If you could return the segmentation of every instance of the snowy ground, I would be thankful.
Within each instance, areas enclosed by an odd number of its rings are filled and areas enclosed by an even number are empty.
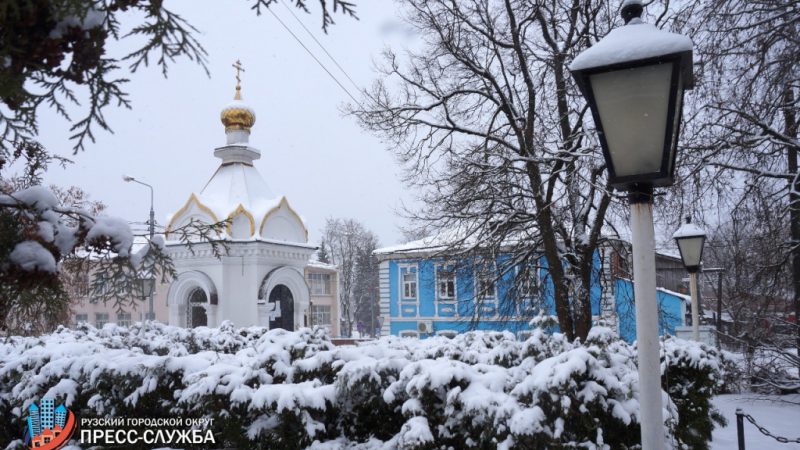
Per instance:
[[[754,394],[738,394],[734,395],[722,395],[715,398],[714,403],[728,421],[728,427],[715,429],[711,446],[712,450],[737,450],[736,409],[741,408],[746,414],[750,414],[757,422],[774,434],[791,439],[800,438],[800,395],[786,396],[770,396]],[[800,444],[783,444],[760,433],[756,427],[751,424],[745,419],[744,429],[745,441],[745,449],[750,450],[800,450]]]

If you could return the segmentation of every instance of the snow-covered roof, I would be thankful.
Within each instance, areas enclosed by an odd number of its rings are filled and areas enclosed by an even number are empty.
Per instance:
[[[681,261],[681,257],[679,253],[675,250],[671,248],[667,249],[656,249],[655,253],[658,255],[674,259],[680,261]]]
[[[275,195],[271,190],[259,172],[252,165],[238,164],[222,164],[210,179],[197,197],[201,203],[211,209],[220,220],[224,219],[241,205],[255,217],[260,218],[280,203],[282,197]]]
[[[469,247],[477,244],[477,238],[471,233],[466,230],[461,230],[455,229],[442,230],[438,234],[396,245],[379,248],[373,251],[373,255],[408,254],[428,254],[443,251],[456,244],[462,247]]]
[[[651,24],[643,23],[637,19],[628,24],[614,29],[606,36],[598,42],[578,55],[569,67],[571,71],[576,71],[622,63],[672,54],[692,51],[693,47],[692,40],[686,36],[662,30]],[[685,80],[686,84],[691,85],[692,80]]]
[[[691,296],[674,291],[665,288],[659,287],[657,287],[656,290],[665,293],[679,298],[686,302],[691,302]]]
[[[192,193],[182,208],[171,217],[167,229],[168,237],[171,230],[184,225],[193,219],[214,223],[230,219],[226,233],[228,237],[237,240],[260,240],[306,244],[308,240],[307,228],[303,220],[290,206],[285,196],[275,195],[252,162],[261,156],[260,151],[249,146],[250,126],[254,123],[255,113],[240,101],[238,85],[236,100],[223,109],[222,118],[225,129],[227,144],[214,150],[214,155],[222,160],[221,164],[199,193]],[[230,111],[238,107],[253,116],[242,118]]]
[[[443,250],[448,244],[437,236],[434,236],[408,242],[407,243],[379,248],[373,251],[373,254],[378,255],[384,255],[400,253],[418,253],[429,252],[439,250]]]
[[[307,262],[307,266],[310,267],[329,270],[337,270],[338,266],[334,264],[325,263],[317,260],[310,260]]]

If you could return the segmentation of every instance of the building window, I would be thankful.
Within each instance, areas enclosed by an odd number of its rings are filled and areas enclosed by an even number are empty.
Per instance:
[[[311,315],[312,325],[329,326],[331,325],[331,305],[312,305],[311,310]]]
[[[112,279],[110,276],[103,274],[95,275],[95,279],[90,283],[89,288],[92,297],[98,299],[102,299],[108,296],[111,291],[111,287]]]
[[[417,338],[419,337],[419,333],[417,331],[411,330],[405,330],[400,332],[400,337],[409,338]]]
[[[117,324],[120,326],[129,327],[131,324],[131,314],[129,313],[118,313],[117,316]]]
[[[541,298],[541,281],[538,274],[539,270],[536,266],[532,266],[527,270],[520,269],[517,273],[517,279],[515,280],[517,293],[517,303],[519,307],[520,314],[527,316],[536,313],[543,305]]]
[[[88,314],[84,313],[80,313],[75,315],[75,324],[78,325],[89,323]]]
[[[326,273],[309,273],[309,282],[311,290],[311,295],[331,295],[331,275]]]
[[[403,299],[410,300],[416,300],[417,296],[417,274],[415,270],[408,269],[408,270],[404,272],[402,276],[403,290]]]
[[[95,313],[95,326],[98,328],[102,328],[105,324],[109,322],[109,314],[107,313]]]
[[[455,299],[455,287],[456,283],[455,278],[455,273],[452,267],[439,267],[437,270],[437,293],[439,300],[451,300]]]
[[[476,297],[481,298],[496,298],[496,270],[494,270],[494,266],[480,268],[476,274]]]
[[[73,287],[75,293],[78,298],[85,298],[89,296],[90,292],[90,284],[91,284],[89,276],[84,273],[82,273],[76,276]]]

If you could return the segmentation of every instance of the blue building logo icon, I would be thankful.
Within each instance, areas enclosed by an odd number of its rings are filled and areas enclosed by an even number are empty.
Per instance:
[[[27,422],[24,438],[24,442],[29,445],[31,449],[48,450],[53,450],[61,448],[69,441],[75,429],[76,423],[75,416],[62,404],[56,406],[53,398],[43,398],[38,405],[34,402],[29,406]]]

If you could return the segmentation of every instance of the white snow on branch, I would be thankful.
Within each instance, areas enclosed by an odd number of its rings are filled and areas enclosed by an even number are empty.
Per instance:
[[[19,265],[23,270],[30,271],[38,270],[48,272],[56,272],[56,262],[54,257],[51,252],[46,249],[39,243],[35,241],[24,241],[17,244],[9,257],[12,263]]]
[[[127,222],[119,218],[102,215],[95,217],[95,222],[87,234],[87,240],[90,241],[106,237],[111,241],[114,250],[119,256],[126,257],[128,256],[134,240],[133,234]]]

